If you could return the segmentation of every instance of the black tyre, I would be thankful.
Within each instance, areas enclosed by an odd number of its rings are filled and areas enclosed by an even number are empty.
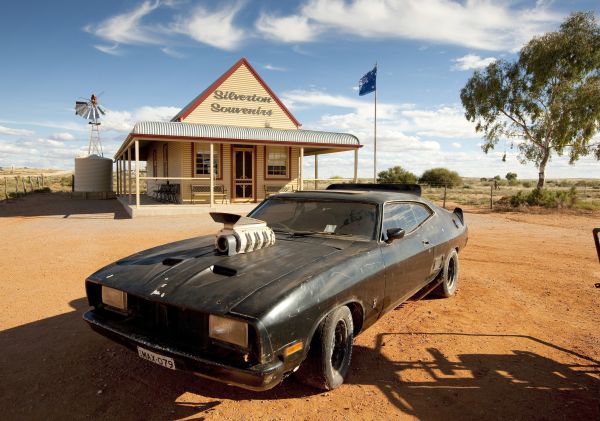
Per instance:
[[[332,311],[319,326],[314,334],[306,360],[302,364],[297,374],[297,378],[304,383],[319,389],[328,390],[334,389],[342,384],[348,372],[351,360],[353,340],[353,324],[351,312],[348,307],[344,306]]]
[[[448,298],[454,295],[457,289],[459,272],[459,261],[457,252],[454,248],[448,255],[445,261],[443,271],[443,282],[434,290],[434,294],[439,297]]]

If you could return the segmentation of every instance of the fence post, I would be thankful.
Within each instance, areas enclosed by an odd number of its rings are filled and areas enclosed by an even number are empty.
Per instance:
[[[41,178],[42,188],[44,187],[44,176],[45,175],[41,174]]]
[[[5,198],[7,201],[9,200],[7,184],[7,177],[4,177],[4,188]]]
[[[28,194],[27,193],[25,181],[25,178],[23,177],[21,177],[22,186],[24,191],[24,195]]]
[[[29,177],[28,175],[28,180],[31,188],[31,192],[33,192],[35,189],[33,182],[30,175]]]
[[[17,199],[19,195],[18,188],[18,176],[15,176],[15,196]]]
[[[443,203],[443,207],[445,210],[446,206],[447,190],[447,186],[445,183],[444,188]]]
[[[493,193],[494,187],[491,183],[490,188],[490,209],[493,209]]]

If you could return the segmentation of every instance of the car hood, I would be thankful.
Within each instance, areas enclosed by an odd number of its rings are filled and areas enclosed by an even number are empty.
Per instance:
[[[327,259],[351,246],[353,241],[314,237],[290,238],[278,237],[275,245],[249,253],[227,256],[216,253],[214,247],[214,236],[206,236],[172,243],[138,253],[109,265],[90,276],[91,281],[122,290],[139,297],[180,307],[205,312],[224,314],[258,290],[276,281],[284,279],[288,275],[301,268]]]

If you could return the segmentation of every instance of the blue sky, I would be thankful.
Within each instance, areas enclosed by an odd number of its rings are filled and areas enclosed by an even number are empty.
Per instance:
[[[200,1],[104,1],[95,3],[30,1],[4,3],[0,22],[0,166],[24,166],[50,168],[73,168],[73,157],[87,149],[87,122],[73,114],[74,101],[95,92],[109,111],[103,122],[103,143],[106,155],[111,156],[137,120],[167,120],[240,58],[246,57],[306,129],[341,131],[356,134],[365,146],[360,153],[359,176],[372,176],[372,95],[359,97],[356,90],[357,80],[378,62],[378,169],[401,165],[417,174],[433,166],[446,166],[466,176],[491,176],[511,171],[526,179],[536,177],[536,168],[519,164],[510,145],[502,145],[486,156],[480,149],[481,138],[464,118],[458,92],[474,70],[498,58],[513,59],[519,48],[533,35],[556,29],[571,11],[588,10],[600,13],[598,1],[398,0]],[[554,158],[547,169],[547,177],[600,177],[600,163],[589,158],[570,167],[565,159]],[[351,155],[338,154],[320,158],[320,176],[352,174]],[[312,161],[306,160],[306,172],[312,171]],[[506,148],[507,162],[501,160]]]

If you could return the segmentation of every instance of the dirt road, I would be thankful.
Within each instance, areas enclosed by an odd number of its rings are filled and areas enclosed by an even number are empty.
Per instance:
[[[594,420],[600,418],[600,291],[592,286],[600,280],[600,268],[593,248],[591,229],[600,223],[599,216],[500,214],[467,213],[471,240],[461,256],[461,274],[458,296],[447,300],[432,299],[409,303],[391,313],[356,339],[351,370],[346,385],[324,394],[289,379],[269,392],[254,393],[154,366],[91,331],[80,318],[86,307],[83,279],[98,268],[118,258],[161,243],[214,232],[217,226],[199,217],[185,217],[125,219],[114,201],[75,201],[57,195],[34,195],[0,206],[0,417],[4,419],[405,419],[561,419]]]

